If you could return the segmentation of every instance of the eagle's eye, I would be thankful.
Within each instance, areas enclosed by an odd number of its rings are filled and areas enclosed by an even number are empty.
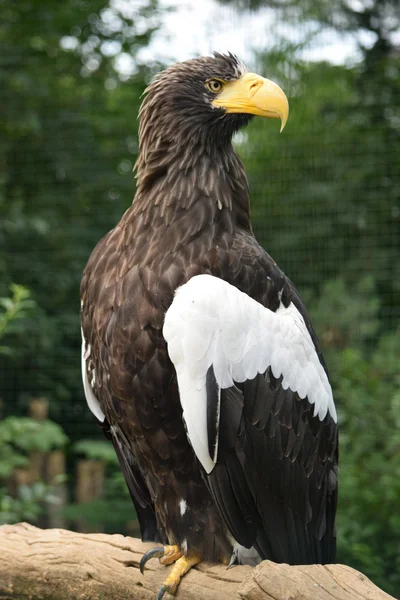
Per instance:
[[[222,82],[216,79],[211,79],[206,82],[206,85],[209,90],[214,93],[219,93],[222,89],[223,85]]]

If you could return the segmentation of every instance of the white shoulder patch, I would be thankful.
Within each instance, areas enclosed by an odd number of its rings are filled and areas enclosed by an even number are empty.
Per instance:
[[[198,275],[177,290],[173,301],[166,314],[163,333],[168,345],[168,351],[177,373],[181,403],[190,441],[198,458],[208,473],[213,469],[215,462],[209,455],[207,425],[206,374],[212,364],[217,382],[222,389],[230,387],[236,382],[252,379],[259,373],[264,373],[269,366],[275,378],[282,376],[282,387],[298,393],[301,398],[308,397],[309,402],[314,405],[314,415],[323,421],[328,411],[336,422],[337,417],[330,384],[325,371],[320,362],[313,343],[302,316],[292,303],[286,308],[282,303],[276,312],[271,311],[223,280],[209,275]]]
[[[85,395],[88,406],[91,411],[99,421],[103,422],[105,420],[105,416],[100,406],[99,402],[95,396],[91,387],[88,380],[86,365],[86,361],[90,355],[90,344],[87,348],[85,341],[82,329],[81,328],[82,340],[82,350],[81,361],[82,377]],[[92,381],[94,382],[95,374],[93,373]]]

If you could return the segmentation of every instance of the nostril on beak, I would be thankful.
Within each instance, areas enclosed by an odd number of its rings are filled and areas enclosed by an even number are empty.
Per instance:
[[[260,86],[260,82],[258,81],[256,81],[252,83],[249,89],[250,95],[253,96],[256,92]]]

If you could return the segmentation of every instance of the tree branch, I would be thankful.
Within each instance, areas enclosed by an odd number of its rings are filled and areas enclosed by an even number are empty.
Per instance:
[[[134,600],[154,600],[155,594],[171,568],[161,566],[156,559],[149,562],[143,576],[138,569],[141,555],[153,545],[120,535],[84,534],[58,529],[42,530],[25,523],[0,526],[0,596],[2,600]],[[181,582],[178,593],[180,600],[307,600],[395,600],[379,589],[360,573],[344,565],[331,565],[289,566],[265,561],[254,569],[245,565],[227,570],[224,566],[203,563],[188,573]]]

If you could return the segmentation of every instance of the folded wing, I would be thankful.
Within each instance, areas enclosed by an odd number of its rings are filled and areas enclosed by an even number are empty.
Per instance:
[[[292,303],[273,312],[223,280],[207,275],[201,275],[193,278],[178,290],[165,318],[164,336],[168,344],[168,351],[177,373],[181,402],[189,439],[197,456],[205,471],[209,488],[232,535],[239,544],[248,547],[254,546],[262,557],[279,562],[300,563],[333,562],[335,553],[334,519],[337,494],[337,417],[329,380],[301,314]]]

